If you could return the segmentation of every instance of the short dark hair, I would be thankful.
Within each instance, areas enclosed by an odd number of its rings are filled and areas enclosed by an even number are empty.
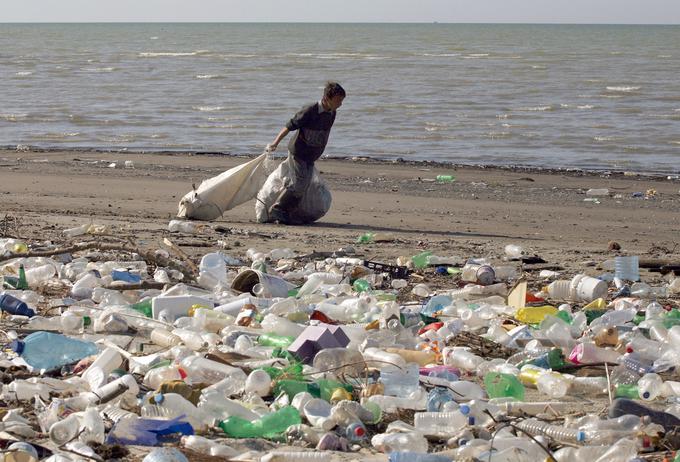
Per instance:
[[[346,98],[346,93],[342,86],[337,82],[330,81],[325,84],[324,90],[324,97],[329,99],[339,95],[343,98]]]

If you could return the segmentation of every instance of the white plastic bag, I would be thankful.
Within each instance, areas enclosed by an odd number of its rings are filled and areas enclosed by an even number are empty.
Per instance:
[[[256,197],[271,170],[271,161],[268,150],[253,160],[226,171],[219,175],[202,182],[200,186],[185,195],[179,202],[178,217],[196,220],[210,221],[218,218],[225,212]]]
[[[325,182],[319,174],[318,170],[314,167],[310,185],[299,203],[295,208],[286,211],[294,223],[311,223],[324,216],[330,208],[332,200],[331,194]],[[278,167],[268,178],[257,195],[256,208],[256,220],[260,223],[270,222],[268,211],[280,195],[289,176],[289,162],[283,162]]]

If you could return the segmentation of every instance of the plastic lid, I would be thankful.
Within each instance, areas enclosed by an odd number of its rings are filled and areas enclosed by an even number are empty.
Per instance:
[[[577,434],[577,441],[582,442],[586,440],[586,436],[585,432],[581,431],[580,430]]]
[[[459,408],[460,412],[464,415],[468,415],[469,414],[471,410],[469,406],[466,404],[462,404]]]
[[[25,344],[23,341],[17,340],[13,340],[10,344],[10,348],[16,353],[20,355],[24,350]]]
[[[163,394],[161,393],[154,395],[153,399],[156,404],[161,404],[164,400],[165,399]]]

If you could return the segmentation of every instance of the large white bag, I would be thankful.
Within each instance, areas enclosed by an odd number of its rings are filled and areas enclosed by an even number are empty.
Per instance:
[[[246,163],[240,165],[202,182],[199,187],[186,194],[179,202],[178,216],[190,219],[209,221],[217,219],[225,212],[256,197],[271,171],[271,161],[268,150],[261,155]]]
[[[291,224],[301,224],[314,222],[324,216],[330,208],[332,200],[331,194],[326,184],[314,166],[311,183],[297,207],[286,211],[292,220]],[[284,189],[286,180],[289,176],[289,162],[282,162],[274,172],[268,178],[257,195],[256,208],[256,220],[260,223],[270,222],[268,211],[278,198]]]

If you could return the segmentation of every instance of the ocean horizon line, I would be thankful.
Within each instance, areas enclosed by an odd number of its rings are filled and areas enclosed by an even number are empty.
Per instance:
[[[329,22],[307,21],[197,21],[153,21],[138,21],[20,21],[0,22],[1,25],[27,25],[38,24],[42,25],[87,24],[104,24],[108,25],[117,24],[125,25],[136,24],[248,24],[311,24],[326,25],[330,24],[345,25],[464,25],[500,25],[505,26],[509,25],[528,26],[664,26],[669,27],[680,26],[680,23],[616,23],[584,22],[575,23],[571,22],[490,22],[483,21],[477,22],[472,21],[464,22],[451,22],[434,20],[430,21],[414,21],[410,22],[396,21],[382,21],[378,22],[368,21],[349,21]]]

